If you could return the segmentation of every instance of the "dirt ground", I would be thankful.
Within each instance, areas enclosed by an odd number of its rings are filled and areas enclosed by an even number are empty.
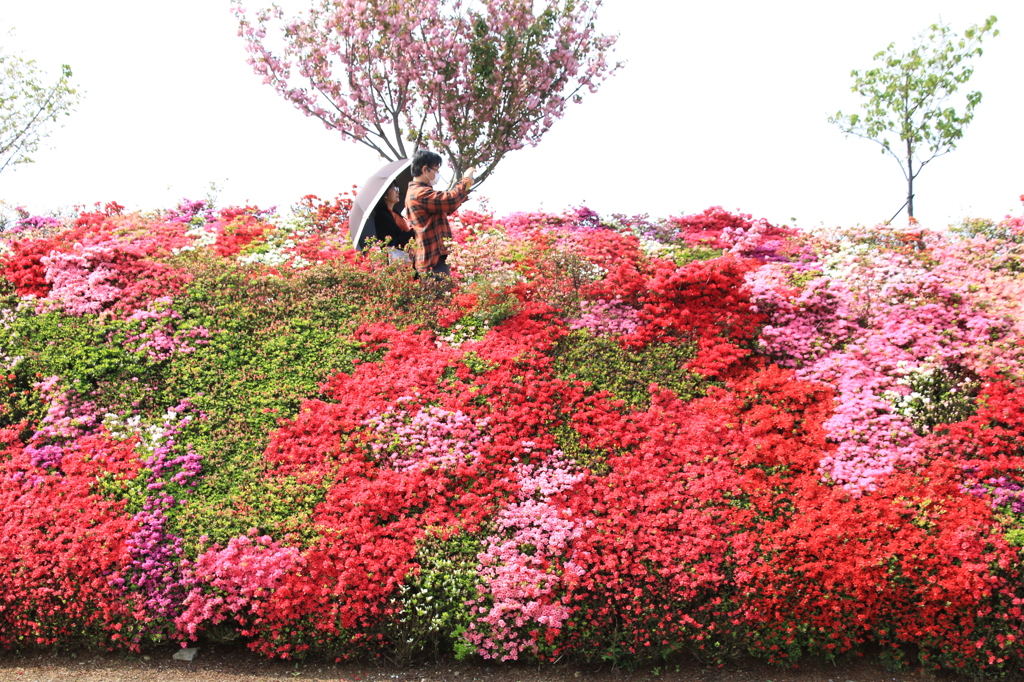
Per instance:
[[[175,649],[161,649],[142,654],[86,654],[35,652],[20,655],[10,653],[0,654],[0,681],[25,682],[71,681],[80,682],[240,682],[244,680],[291,679],[342,682],[576,682],[583,680],[598,682],[953,682],[955,678],[935,676],[924,671],[887,672],[877,662],[857,661],[838,666],[827,663],[816,663],[793,670],[782,670],[755,661],[738,663],[722,668],[704,668],[695,663],[685,663],[665,669],[623,670],[606,666],[547,666],[447,661],[397,667],[386,664],[270,661],[238,647],[201,647],[192,662],[171,660]]]

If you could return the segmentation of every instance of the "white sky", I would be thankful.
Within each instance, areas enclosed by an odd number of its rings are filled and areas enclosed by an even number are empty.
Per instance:
[[[621,34],[615,55],[629,64],[579,105],[572,105],[537,147],[511,153],[481,189],[495,211],[556,210],[585,203],[600,213],[649,214],[656,217],[698,212],[713,204],[800,226],[873,224],[890,218],[905,200],[905,181],[896,163],[871,142],[845,137],[826,120],[830,113],[857,109],[849,70],[870,67],[872,55],[894,41],[901,45],[940,18],[958,31],[995,13],[1002,35],[987,41],[969,88],[985,94],[958,150],[927,166],[916,183],[915,209],[920,222],[939,229],[968,215],[993,218],[1021,213],[1024,174],[1024,1],[1010,0],[863,0],[857,3],[777,1],[606,0],[600,16],[603,31]],[[302,115],[251,72],[227,0],[144,2],[137,0],[0,0],[0,31],[16,27],[13,47],[56,75],[62,62],[70,64],[85,99],[30,164],[0,173],[0,199],[38,213],[114,199],[130,208],[151,209],[173,206],[181,197],[202,198],[214,181],[220,188],[219,203],[287,207],[309,192],[327,198],[366,179],[383,161],[370,151]]]

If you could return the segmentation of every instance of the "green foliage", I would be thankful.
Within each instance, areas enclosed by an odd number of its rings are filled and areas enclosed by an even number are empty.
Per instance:
[[[594,391],[607,391],[631,408],[646,409],[650,403],[649,387],[652,383],[675,392],[685,401],[703,395],[703,379],[685,369],[686,362],[694,357],[693,349],[689,345],[652,344],[641,349],[625,349],[614,339],[595,336],[585,330],[576,330],[563,339],[556,352],[557,371],[563,378],[573,374],[580,380],[590,382]]]
[[[28,367],[34,372],[44,376],[60,375],[68,387],[82,395],[88,395],[94,390],[131,377],[147,374],[148,362],[143,355],[131,353],[123,345],[108,343],[108,339],[124,326],[123,322],[104,319],[94,315],[76,317],[66,316],[54,310],[36,316],[23,310],[11,322],[4,347],[10,352],[24,356]]]
[[[950,232],[961,237],[969,239],[977,236],[981,236],[991,240],[998,240],[1017,243],[1024,242],[1024,235],[1015,233],[1009,221],[996,222],[992,220],[983,218],[965,218],[958,224],[949,226]]]
[[[32,386],[44,378],[60,376],[62,388],[71,390],[80,400],[89,400],[109,406],[112,411],[124,414],[151,396],[153,386],[161,380],[160,364],[152,362],[145,354],[130,351],[122,344],[110,342],[129,326],[129,322],[95,315],[67,316],[55,310],[34,314],[32,306],[19,306],[10,298],[4,302],[6,324],[0,324],[0,354],[8,359],[13,368],[6,378],[6,407],[0,412],[0,425],[7,426],[23,422],[37,423],[47,409]]]
[[[822,277],[822,272],[819,270],[812,270],[800,271],[794,270],[789,274],[788,281],[793,286],[802,288],[809,282],[815,279]]]
[[[982,218],[965,218],[958,224],[954,225],[950,225],[950,232],[957,235],[968,239],[977,236],[982,236],[988,239],[1005,239],[1006,236],[999,235],[1000,230],[998,224],[993,220]]]
[[[31,156],[49,133],[48,127],[57,122],[61,116],[69,115],[80,98],[71,84],[72,71],[68,65],[62,65],[60,78],[50,83],[33,60],[5,52],[0,47],[0,173],[9,165],[34,162]]]
[[[355,292],[344,285],[342,271],[327,268],[292,277],[258,277],[242,269],[195,267],[196,277],[181,304],[188,317],[199,321],[213,333],[208,343],[190,354],[179,354],[169,363],[158,400],[167,405],[187,397],[204,417],[185,428],[188,440],[204,460],[204,477],[196,493],[174,518],[183,537],[197,537],[197,528],[221,544],[252,527],[283,532],[312,533],[306,521],[321,492],[293,483],[272,482],[265,475],[262,454],[268,435],[280,419],[295,416],[303,400],[319,395],[319,384],[332,373],[351,370],[351,362],[360,352],[348,336],[359,320]]]
[[[16,314],[17,306],[16,297],[6,296],[0,303],[0,350],[0,358],[9,369],[4,375],[0,375],[0,428],[6,428],[26,421],[34,423],[41,417],[43,408],[32,386],[36,380],[32,362],[26,362],[26,350],[34,339],[29,334],[29,325],[25,324],[24,315]]]
[[[469,351],[462,356],[461,361],[471,371],[477,375],[482,374],[489,370],[496,368],[497,364],[486,361],[473,351]]]
[[[458,345],[466,341],[482,339],[490,327],[488,321],[474,314],[470,314],[462,317],[454,323],[447,329],[438,334],[438,338],[454,345]]]
[[[580,434],[568,424],[563,424],[552,430],[557,448],[563,453],[566,458],[574,462],[580,467],[599,475],[605,475],[609,470],[607,463],[607,452],[595,450],[582,445]]]
[[[1005,538],[1008,544],[1015,547],[1024,547],[1024,529],[1016,528],[1007,531],[1005,534]]]
[[[997,36],[1000,32],[994,29],[997,18],[990,15],[982,25],[970,26],[961,39],[944,24],[934,24],[918,36],[911,50],[899,53],[894,43],[874,55],[875,67],[864,71],[854,70],[851,74],[854,79],[852,90],[866,100],[861,106],[863,113],[846,115],[840,111],[828,119],[845,133],[874,141],[881,145],[883,154],[887,153],[897,160],[908,183],[909,216],[913,216],[913,181],[928,162],[955,149],[982,98],[979,91],[967,93],[961,114],[947,101],[973,76],[974,68],[965,62],[982,54],[981,44],[986,35]]]
[[[480,579],[476,569],[478,564],[477,555],[484,550],[482,541],[474,535],[462,533],[448,537],[441,528],[430,529],[419,544],[415,560],[420,570],[406,579],[400,588],[402,609],[390,624],[388,636],[399,648],[398,656],[406,661],[419,654],[428,654],[434,657],[453,652],[464,657],[475,652],[475,648],[464,642],[461,637],[471,623],[471,613],[467,602],[477,597],[477,585]]]
[[[679,267],[693,262],[709,260],[721,257],[724,253],[724,249],[713,248],[702,246],[690,246],[682,243],[674,246],[664,255],[674,261]]]

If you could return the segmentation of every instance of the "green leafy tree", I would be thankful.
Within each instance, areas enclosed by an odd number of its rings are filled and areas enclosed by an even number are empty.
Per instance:
[[[861,105],[863,112],[846,115],[840,111],[828,119],[845,133],[874,141],[881,145],[883,154],[889,154],[899,163],[907,182],[907,207],[910,218],[914,215],[914,181],[925,165],[936,158],[954,150],[982,97],[978,91],[968,93],[961,114],[949,100],[972,77],[974,69],[967,61],[982,54],[981,43],[986,36],[996,37],[1000,32],[994,28],[997,18],[991,15],[983,24],[970,26],[961,37],[942,24],[934,24],[918,36],[912,49],[901,54],[893,43],[873,56],[877,67],[864,71],[851,71],[855,82],[851,90],[867,100]]]
[[[70,114],[80,97],[78,93],[71,85],[72,72],[68,65],[62,65],[60,77],[55,81],[49,81],[33,60],[9,53],[0,46],[0,173],[9,166],[33,162],[31,156],[50,132],[50,126],[56,123],[61,116]]]

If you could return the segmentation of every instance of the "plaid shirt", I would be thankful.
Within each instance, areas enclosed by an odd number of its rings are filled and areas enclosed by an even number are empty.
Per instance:
[[[469,189],[461,181],[455,189],[445,192],[436,191],[427,183],[414,181],[409,184],[405,204],[408,223],[415,233],[415,241],[408,250],[412,258],[415,269],[420,272],[426,272],[440,261],[441,257],[449,252],[442,241],[453,237],[447,216],[456,211],[461,204],[468,198]]]

